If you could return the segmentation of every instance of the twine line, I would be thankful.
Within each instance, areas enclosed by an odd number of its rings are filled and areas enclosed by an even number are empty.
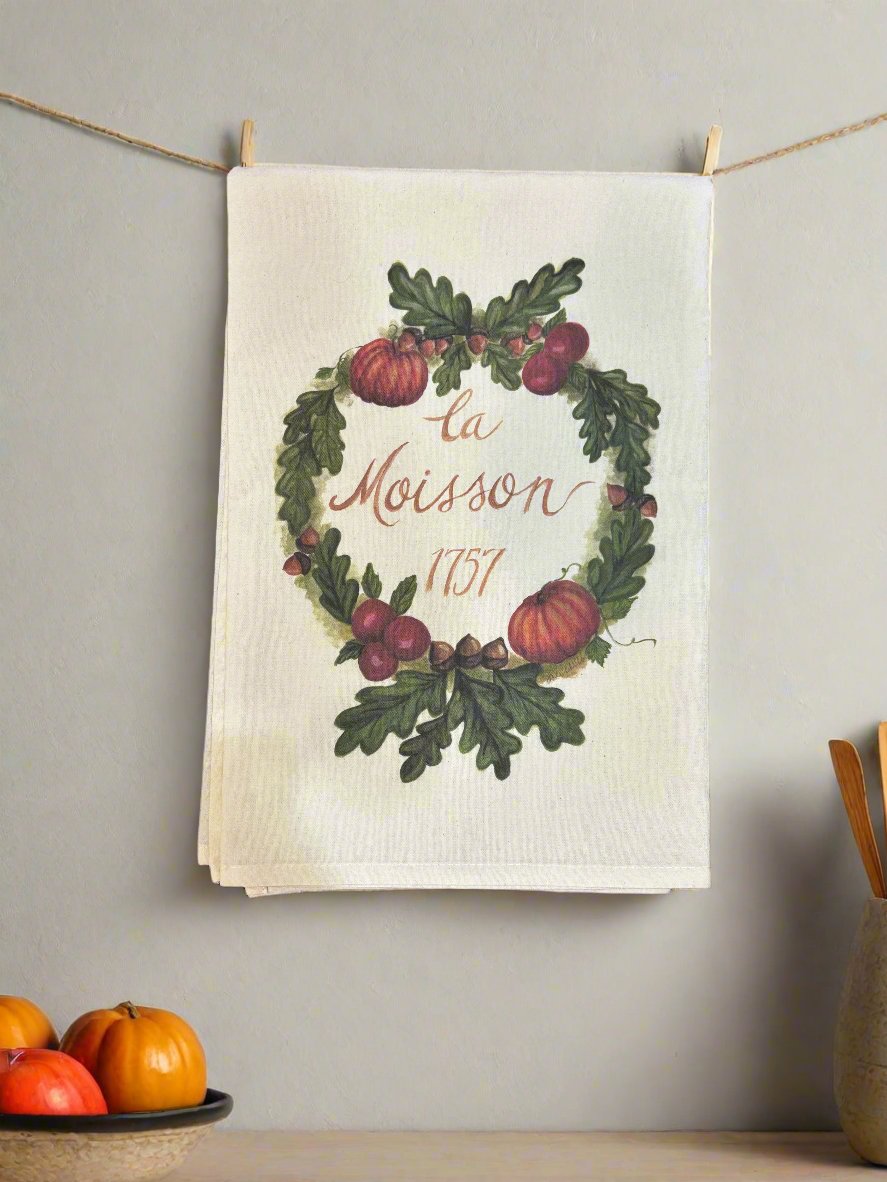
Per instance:
[[[226,173],[231,170],[225,164],[174,150],[163,146],[81,118],[12,93],[0,91],[1,100],[82,129],[111,138],[137,148],[156,153],[168,158],[208,170]],[[724,175],[781,157],[871,128],[887,119],[887,111],[858,122],[714,170],[713,176]]]

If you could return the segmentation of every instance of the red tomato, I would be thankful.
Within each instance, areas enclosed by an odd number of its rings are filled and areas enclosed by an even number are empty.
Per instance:
[[[86,1116],[107,1114],[108,1109],[100,1088],[85,1067],[64,1052],[42,1049],[21,1049],[0,1052],[0,1113],[10,1114]]]

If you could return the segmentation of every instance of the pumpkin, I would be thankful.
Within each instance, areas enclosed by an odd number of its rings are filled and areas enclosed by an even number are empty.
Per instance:
[[[405,331],[396,342],[383,338],[374,340],[358,349],[352,360],[350,370],[350,387],[357,397],[368,403],[391,407],[408,405],[417,401],[424,391],[428,380],[428,366],[417,347],[415,334]]]
[[[27,1048],[12,1051],[0,1050],[0,1113],[11,1114],[83,1116],[107,1114],[108,1108],[98,1084],[80,1063],[60,1051],[38,1048]]]
[[[84,1014],[73,1023],[62,1039],[62,1049],[82,1064],[99,1083],[111,1113],[160,1110],[195,1106],[204,1102],[206,1090],[206,1064],[204,1052],[196,1033],[182,1018],[170,1012],[124,1002],[113,1009],[97,1010]]]
[[[527,597],[515,611],[509,621],[508,636],[511,648],[527,661],[550,664],[559,664],[577,653],[596,633],[600,625],[601,615],[597,602],[590,593],[573,580],[560,579],[547,583],[537,592]]]
[[[58,1042],[56,1033],[48,1017],[33,1003],[23,998],[0,995],[0,1048],[58,1048]]]

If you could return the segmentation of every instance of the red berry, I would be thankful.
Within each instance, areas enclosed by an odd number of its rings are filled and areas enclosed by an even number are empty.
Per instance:
[[[514,356],[518,357],[522,355],[525,347],[524,342],[522,337],[516,337],[509,339],[506,343],[506,345],[509,350]]]
[[[387,626],[396,617],[393,609],[386,603],[378,599],[367,599],[360,603],[355,609],[352,616],[351,625],[354,637],[362,643],[380,640]]]
[[[427,359],[434,356],[436,344],[434,340],[426,339],[420,343],[419,349],[423,357]]]
[[[542,326],[536,322],[532,322],[527,329],[526,336],[531,342],[538,340],[542,333]]]
[[[467,337],[467,343],[471,352],[476,355],[480,355],[486,347],[487,343],[487,338],[485,334],[480,333],[476,333]]]
[[[417,340],[415,334],[409,331],[405,331],[397,338],[396,345],[397,350],[402,353],[409,352],[415,350],[417,346]]]
[[[548,334],[545,345],[545,352],[570,364],[579,361],[587,353],[590,343],[588,333],[582,325],[574,322],[567,322],[555,326]]]
[[[399,616],[392,620],[385,629],[383,639],[386,647],[399,661],[410,661],[420,659],[429,648],[431,641],[430,632],[424,623],[411,616]]]
[[[364,646],[358,659],[358,665],[363,676],[370,681],[383,681],[393,676],[397,669],[398,663],[397,658],[379,641],[372,641]]]
[[[435,343],[435,350],[438,355],[440,355],[444,353],[451,343],[450,338],[439,338]]]
[[[536,395],[550,395],[555,393],[565,384],[569,371],[568,363],[543,351],[530,357],[524,365],[522,372],[523,385]]]

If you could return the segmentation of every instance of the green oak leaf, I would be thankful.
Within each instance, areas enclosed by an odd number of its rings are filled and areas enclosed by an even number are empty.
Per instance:
[[[412,278],[403,263],[397,262],[389,269],[388,277],[391,288],[390,302],[393,307],[404,311],[403,321],[407,325],[424,327],[427,336],[434,338],[470,334],[472,330],[472,306],[469,297],[464,293],[454,294],[451,282],[445,277],[440,277],[435,284],[427,270],[421,268]]]
[[[310,521],[315,494],[313,479],[320,471],[307,436],[298,436],[296,442],[290,442],[282,451],[278,459],[279,476],[275,487],[277,494],[283,499],[277,516],[285,522],[294,540]]]
[[[560,705],[565,695],[561,689],[538,685],[539,665],[527,664],[511,669],[502,669],[493,673],[493,683],[501,692],[501,707],[510,717],[513,727],[522,735],[527,735],[533,726],[537,727],[545,750],[556,751],[563,743],[581,745],[585,737],[581,728],[584,718],[583,712]]]
[[[421,715],[426,712],[436,716],[442,714],[445,708],[447,675],[402,669],[396,676],[393,684],[366,687],[357,693],[357,705],[344,710],[335,718],[335,724],[342,732],[335,745],[335,755],[344,756],[359,748],[366,755],[374,754],[380,747],[391,733],[402,739],[408,738]]]
[[[521,741],[510,729],[513,720],[502,706],[502,691],[491,682],[458,669],[455,674],[453,694],[447,713],[447,721],[460,720],[463,726],[459,749],[465,755],[477,747],[476,766],[481,772],[492,766],[497,779],[504,780],[510,773],[510,758],[522,749]]]
[[[344,444],[341,434],[347,423],[336,404],[334,389],[324,392],[325,397],[312,413],[309,427],[312,449],[320,467],[335,475],[341,471],[343,458]]]
[[[324,533],[313,554],[310,573],[320,591],[320,603],[333,618],[343,623],[349,624],[359,593],[359,585],[356,579],[349,577],[351,561],[347,555],[339,555],[337,551],[341,538],[340,530],[330,526]]]
[[[531,280],[522,280],[515,284],[508,298],[496,297],[487,305],[485,316],[486,331],[492,336],[505,337],[522,334],[533,320],[559,311],[561,300],[579,289],[582,281],[579,275],[585,265],[583,260],[573,258],[564,263],[557,271],[552,264],[547,264],[538,270]]]
[[[390,605],[396,615],[404,615],[409,609],[415,596],[417,588],[417,579],[414,574],[403,579],[396,587],[390,599]]]
[[[521,370],[523,359],[515,356],[507,347],[498,342],[489,341],[481,356],[481,365],[490,369],[490,375],[493,380],[507,389],[513,391],[519,389],[521,382]]]
[[[652,559],[655,549],[649,540],[653,532],[653,521],[643,517],[635,507],[613,516],[609,534],[601,539],[598,556],[590,560],[586,568],[586,585],[606,615],[608,611],[607,605],[633,599],[645,585],[645,579],[637,572]]]
[[[439,765],[442,760],[442,751],[452,743],[452,734],[445,714],[419,724],[416,729],[417,734],[400,744],[399,753],[406,758],[400,770],[400,778],[405,784],[417,780],[427,768]]]
[[[438,396],[445,396],[461,388],[461,374],[470,369],[472,364],[472,356],[465,341],[454,341],[441,356],[440,361],[433,373],[433,378]]]

